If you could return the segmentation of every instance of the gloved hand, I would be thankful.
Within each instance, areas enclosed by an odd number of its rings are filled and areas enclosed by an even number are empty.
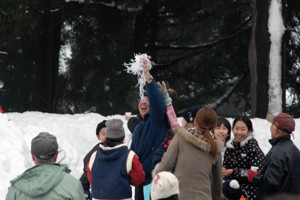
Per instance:
[[[90,191],[88,190],[84,190],[85,200],[89,200],[90,198]]]
[[[252,169],[248,169],[248,180],[249,182],[253,182],[253,177],[258,174],[259,174],[259,172],[251,170]]]
[[[164,81],[162,81],[162,85],[160,82],[157,82],[159,89],[162,95],[166,106],[168,106],[172,104],[172,99],[170,97],[166,88],[166,85]]]

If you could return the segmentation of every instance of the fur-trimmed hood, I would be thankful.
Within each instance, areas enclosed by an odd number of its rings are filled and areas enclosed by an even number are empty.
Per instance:
[[[249,141],[250,140],[254,138],[254,135],[252,131],[245,140],[241,142],[239,142],[240,147],[242,147],[246,145]],[[237,142],[235,138],[236,137],[232,137],[226,144],[226,147],[233,149],[236,148],[233,146],[233,142]]]
[[[211,145],[203,138],[205,137],[199,136],[200,137],[195,136],[191,131],[196,129],[186,129],[183,127],[179,127],[174,130],[175,135],[176,135],[182,138],[186,141],[198,148],[206,152],[211,152]],[[225,144],[221,141],[217,140],[216,141],[218,147],[217,151],[219,152],[223,149],[224,145]]]

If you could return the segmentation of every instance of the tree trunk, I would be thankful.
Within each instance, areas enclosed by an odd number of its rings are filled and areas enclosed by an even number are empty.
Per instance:
[[[38,56],[37,62],[36,81],[35,105],[37,110],[44,112],[56,112],[56,102],[55,98],[56,92],[59,63],[60,40],[61,28],[61,20],[60,11],[54,12],[49,11],[45,11],[40,13],[40,20],[39,29],[37,54]]]
[[[269,61],[270,41],[268,29],[269,7],[269,1],[264,1],[254,0],[253,9],[253,22],[252,33],[250,42],[249,47],[248,59],[251,76],[251,116],[256,117],[265,118],[268,110],[268,65]]]

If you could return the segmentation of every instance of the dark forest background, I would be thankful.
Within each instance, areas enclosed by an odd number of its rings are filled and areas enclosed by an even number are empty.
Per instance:
[[[123,64],[133,58],[135,53],[146,53],[152,57],[153,67],[151,72],[156,80],[165,82],[178,93],[173,102],[176,112],[193,105],[207,105],[215,108],[220,115],[228,116],[245,115],[256,117],[263,117],[267,114],[268,102],[268,59],[270,42],[267,27],[269,1],[243,0],[148,0],[136,0],[104,1],[90,0],[80,1],[46,0],[0,0],[0,78],[5,84],[0,91],[0,104],[6,112],[40,111],[54,113],[71,113],[96,112],[103,115],[122,114],[126,111],[138,112],[137,107],[138,98],[137,77],[126,73]],[[283,39],[282,51],[283,67],[282,79],[283,101],[282,110],[300,118],[300,48],[300,0],[282,0],[282,14],[286,29]],[[63,47],[70,46],[72,57],[62,61]],[[253,51],[257,56],[253,63]],[[255,81],[257,87],[252,87]],[[254,69],[256,73],[249,73]]]

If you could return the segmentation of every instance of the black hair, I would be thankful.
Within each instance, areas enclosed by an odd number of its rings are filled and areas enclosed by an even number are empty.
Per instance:
[[[99,135],[99,133],[101,129],[106,127],[106,121],[108,120],[104,120],[98,124],[96,130],[96,135]]]
[[[237,122],[239,121],[243,121],[246,125],[249,131],[253,132],[254,131],[253,128],[252,123],[249,117],[245,116],[242,116],[238,117],[234,119],[232,127],[234,127]]]
[[[218,118],[217,125],[217,127],[219,127],[223,124],[228,130],[228,136],[226,138],[225,143],[230,140],[231,136],[231,127],[230,122],[225,118],[220,118],[222,117]]]
[[[132,117],[128,120],[127,125],[127,126],[131,133],[133,134],[135,127],[139,124],[140,120],[139,121],[138,117]]]
[[[125,136],[124,136],[120,138],[106,138],[105,142],[102,144],[105,146],[111,147],[115,146],[114,143],[117,142],[122,142],[124,140]]]

